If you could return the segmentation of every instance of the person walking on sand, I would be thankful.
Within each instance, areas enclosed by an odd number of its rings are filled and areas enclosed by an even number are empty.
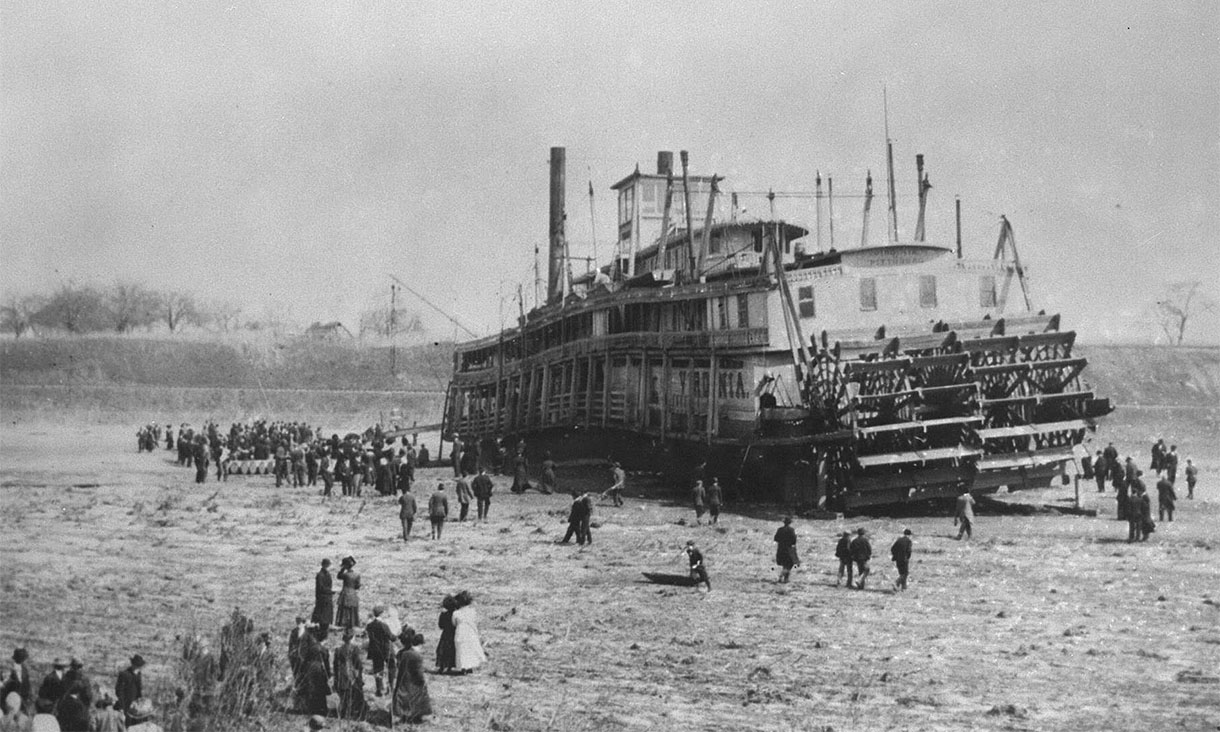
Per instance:
[[[696,545],[694,540],[687,540],[684,552],[688,560],[690,577],[696,588],[701,581],[705,584],[709,593],[711,591],[710,580],[705,564],[704,557]]]
[[[395,639],[390,627],[382,617],[386,611],[385,605],[376,605],[373,610],[373,618],[366,627],[366,636],[368,640],[367,655],[372,664],[372,670],[375,680],[375,696],[383,696],[386,686],[392,690],[396,676],[394,666],[396,659],[393,643]],[[386,680],[383,688],[383,672]]]
[[[1161,478],[1156,485],[1158,493],[1158,510],[1159,520],[1163,522],[1165,521],[1172,522],[1177,497],[1174,488],[1173,482],[1167,476]]]
[[[866,530],[862,527],[857,530],[857,535],[850,543],[849,547],[852,558],[856,566],[858,577],[858,581],[855,588],[864,591],[867,577],[870,573],[869,564],[871,557],[871,544],[866,535]]]
[[[1126,507],[1124,511],[1124,515],[1128,524],[1128,543],[1132,543],[1143,540],[1143,524],[1141,515],[1142,511],[1142,501],[1138,489],[1133,488],[1127,497]]]
[[[417,724],[424,721],[424,717],[432,714],[433,710],[424,672],[423,660],[420,650],[425,641],[424,636],[409,628],[404,628],[400,636],[403,647],[397,658],[397,677],[393,692],[392,711],[392,719],[404,721],[409,724]]]
[[[717,478],[713,477],[711,485],[707,489],[707,501],[711,525],[717,525],[723,501],[722,489]]]
[[[702,517],[706,510],[705,502],[706,500],[706,491],[701,481],[696,480],[692,489],[692,499],[696,517],[697,524],[702,525]]]
[[[330,573],[331,560],[327,558],[321,561],[321,568],[315,578],[315,602],[310,621],[317,626],[320,636],[325,638],[329,630],[329,626],[334,623],[334,600],[333,579]]]
[[[1195,487],[1197,482],[1197,474],[1198,470],[1190,458],[1187,458],[1184,472],[1188,490],[1187,500],[1193,500]]]
[[[1099,493],[1104,493],[1106,479],[1109,469],[1102,451],[1098,449],[1095,456],[1093,467],[1094,478],[1096,482]]]
[[[455,627],[453,620],[454,611],[458,608],[454,596],[446,595],[442,602],[442,611],[438,617],[438,626],[440,634],[436,650],[436,659],[437,673],[444,674],[452,672],[456,666]]]
[[[338,596],[337,625],[348,629],[360,626],[359,611],[359,592],[361,585],[361,574],[355,569],[356,561],[353,556],[347,556],[341,562],[341,567],[336,576],[342,583],[342,588]]]
[[[836,583],[836,587],[840,586],[846,573],[847,586],[851,587],[853,583],[853,563],[850,549],[851,535],[850,531],[842,531],[836,546],[835,555],[839,562],[838,573]]]
[[[623,505],[622,493],[625,487],[626,474],[619,462],[612,462],[612,485],[606,492],[613,500],[613,505],[618,507]]]
[[[552,457],[550,452],[546,452],[544,456],[544,460],[542,464],[542,473],[540,481],[544,493],[553,493],[558,492],[556,473],[556,464]]]
[[[431,539],[439,540],[442,535],[443,527],[449,512],[449,506],[443,483],[438,483],[437,487],[429,499],[429,517],[431,524]]]
[[[487,520],[491,497],[494,489],[494,485],[491,479],[486,473],[486,467],[481,465],[477,474],[472,481],[471,488],[476,500],[477,519],[482,520]]]
[[[417,510],[417,505],[415,497],[410,491],[410,486],[407,484],[397,500],[400,506],[399,512],[399,516],[401,524],[403,541],[406,542],[409,538]]]
[[[470,503],[473,498],[473,493],[465,472],[463,470],[461,475],[456,482],[456,496],[459,503],[459,522],[464,522],[468,515]]]
[[[1177,473],[1179,462],[1179,458],[1176,445],[1171,445],[1169,451],[1162,459],[1162,466],[1171,485],[1176,482]]]
[[[570,507],[568,519],[568,528],[563,538],[559,543],[568,544],[574,535],[579,545],[584,545],[585,541],[583,526],[584,516],[587,511],[587,503],[584,495],[579,495],[573,499]]]
[[[463,590],[454,597],[456,608],[452,616],[454,629],[455,667],[460,674],[468,674],[483,664],[487,659],[482,647],[477,622],[477,613],[472,596],[468,591]]]
[[[797,537],[795,530],[791,526],[792,516],[786,516],[783,520],[783,526],[779,527],[774,536],[774,541],[777,545],[775,563],[781,567],[779,583],[788,583],[793,566],[800,564],[799,558],[796,547]]]
[[[895,564],[898,572],[898,577],[894,585],[895,592],[906,590],[909,571],[909,564],[912,554],[913,545],[912,538],[912,532],[909,528],[904,530],[903,535],[896,539],[891,548],[891,557]]]
[[[975,501],[970,493],[968,489],[963,489],[961,495],[957,498],[954,525],[961,525],[956,539],[961,540],[963,535],[968,539],[972,537],[972,526],[974,518],[974,511]]]

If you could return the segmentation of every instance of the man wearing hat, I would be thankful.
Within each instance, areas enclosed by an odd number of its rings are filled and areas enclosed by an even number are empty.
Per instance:
[[[388,671],[387,677],[392,690],[395,677],[395,655],[393,634],[389,626],[382,617],[386,610],[385,605],[376,605],[373,610],[373,618],[366,627],[366,634],[368,641],[367,654],[372,663],[372,670],[375,678],[376,688],[376,696],[381,697],[385,692],[382,673]]]
[[[359,647],[352,643],[356,631],[349,627],[343,631],[343,644],[336,649],[333,658],[333,675],[335,692],[339,695],[338,717],[345,719],[363,719],[366,711],[365,701],[363,695],[363,675],[364,659]]]
[[[69,688],[78,684],[83,688],[82,695],[82,699],[87,706],[92,705],[93,699],[93,685],[91,680],[83,670],[83,663],[76,657],[72,657],[69,663],[69,669],[65,676]]]
[[[835,555],[839,562],[838,574],[836,582],[836,587],[840,586],[846,572],[847,585],[851,588],[853,581],[853,566],[850,548],[851,535],[849,531],[842,531],[835,550]]]
[[[684,551],[688,559],[690,575],[691,579],[695,581],[695,587],[700,581],[706,584],[708,592],[711,592],[710,579],[704,563],[704,559],[702,554],[697,548],[694,540],[688,540]]]
[[[36,703],[37,712],[51,713],[55,706],[67,692],[69,687],[66,678],[67,662],[61,658],[55,658],[53,662],[53,670],[45,677],[40,686]]]
[[[613,500],[613,506],[623,506],[622,493],[625,487],[625,483],[626,475],[619,462],[612,462],[612,476],[613,482],[611,487],[606,491],[606,495],[610,496]]]
[[[904,534],[894,542],[891,548],[891,556],[896,566],[899,575],[895,583],[895,591],[906,590],[910,559],[912,554],[912,532],[909,528],[904,530]]]
[[[137,654],[130,658],[130,666],[119,674],[116,682],[115,693],[117,707],[128,711],[134,702],[142,697],[142,672],[145,662],[141,655]],[[131,717],[128,713],[128,724],[131,725]]]
[[[866,535],[866,530],[862,527],[857,530],[857,536],[849,543],[849,548],[852,559],[855,563],[859,578],[856,588],[861,590],[865,589],[865,582],[870,571],[868,562],[871,558],[871,544]],[[852,586],[849,579],[848,587]]]
[[[152,721],[155,710],[151,700],[142,697],[133,701],[127,709],[127,732],[163,732],[162,728]]]
[[[333,579],[329,570],[332,561],[327,557],[321,561],[321,568],[315,578],[315,603],[311,617],[311,622],[317,625],[319,636],[325,638],[334,619]]]
[[[797,537],[795,530],[791,526],[792,516],[786,516],[783,520],[783,525],[777,529],[774,538],[776,545],[776,564],[781,567],[779,583],[788,583],[793,566],[800,563],[799,556],[796,549]]]
[[[25,648],[20,647],[15,649],[12,655],[12,666],[9,674],[3,686],[2,698],[7,701],[10,694],[15,693],[19,696],[21,706],[25,707],[30,701],[32,691],[31,682],[27,665],[28,653]],[[5,709],[10,712],[14,710]]]
[[[429,516],[431,524],[431,539],[441,539],[444,524],[449,512],[449,506],[443,483],[438,483],[436,489],[429,499]]]

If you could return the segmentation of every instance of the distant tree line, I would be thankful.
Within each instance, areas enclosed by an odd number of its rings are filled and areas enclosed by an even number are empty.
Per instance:
[[[74,335],[108,332],[122,334],[164,328],[173,334],[188,327],[203,328],[219,332],[234,330],[244,325],[241,306],[231,302],[202,300],[189,292],[174,290],[156,290],[134,282],[120,281],[106,287],[71,283],[62,285],[52,294],[8,295],[0,309],[0,332],[11,334],[15,337],[42,332],[60,332]]]
[[[62,285],[51,294],[7,295],[0,307],[0,333],[11,334],[16,338],[28,335],[51,333],[74,335],[104,333],[127,334],[135,332],[167,331],[173,335],[189,328],[224,334],[241,330],[283,332],[293,329],[288,312],[282,303],[269,304],[260,315],[247,314],[241,305],[231,301],[203,299],[188,291],[154,289],[136,282],[123,280],[105,287],[72,282]],[[379,303],[370,303],[370,307],[361,313],[356,328],[360,338],[381,338],[422,332],[424,327],[418,313],[402,308],[391,308]],[[352,337],[352,332],[343,323],[316,323],[304,332],[317,336]]]

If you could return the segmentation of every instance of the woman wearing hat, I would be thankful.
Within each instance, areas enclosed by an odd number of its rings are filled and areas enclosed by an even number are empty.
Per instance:
[[[423,670],[424,664],[419,649],[423,646],[424,637],[408,627],[403,629],[400,637],[403,647],[397,657],[397,674],[393,691],[392,708],[393,717],[413,724],[423,721],[423,717],[433,713],[431,702]]]
[[[456,667],[455,629],[452,616],[457,608],[456,598],[448,594],[442,601],[442,611],[438,618],[438,627],[441,632],[436,651],[437,673],[449,673]]]
[[[775,563],[781,567],[779,582],[784,584],[789,581],[790,573],[794,565],[799,565],[800,562],[796,547],[797,537],[795,530],[791,526],[792,516],[786,516],[783,520],[783,526],[777,529],[774,538],[777,546]]]
[[[473,605],[473,598],[469,592],[463,590],[455,598],[457,608],[453,614],[455,653],[455,667],[462,673],[469,673],[486,661],[486,656],[482,647],[477,625],[477,612]]]
[[[127,732],[163,732],[162,728],[152,721],[155,710],[151,701],[145,698],[137,698],[130,706],[127,711],[127,717],[128,721]]]
[[[347,556],[342,560],[340,569],[337,574],[337,578],[343,583],[338,599],[337,618],[337,625],[347,629],[359,626],[359,604],[360,574],[354,568],[357,561],[351,556]]]

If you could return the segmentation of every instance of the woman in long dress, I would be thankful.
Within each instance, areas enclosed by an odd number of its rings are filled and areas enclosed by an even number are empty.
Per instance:
[[[446,595],[442,604],[443,609],[438,618],[438,626],[441,632],[436,651],[436,663],[438,673],[449,673],[456,667],[455,631],[453,620],[453,615],[457,605],[454,597]]]
[[[481,644],[477,624],[477,612],[473,605],[473,600],[469,592],[463,591],[455,599],[459,608],[454,611],[452,620],[455,630],[455,667],[462,673],[469,673],[487,660]]]
[[[423,669],[424,662],[419,650],[424,642],[424,637],[409,628],[405,628],[400,638],[404,646],[397,656],[397,674],[392,701],[393,717],[412,724],[421,722],[424,716],[433,714],[432,706]]]
[[[344,628],[350,628],[359,627],[359,603],[360,575],[355,569],[356,560],[349,556],[342,560],[340,569],[336,576],[343,582],[338,601],[337,625]]]
[[[542,472],[541,485],[543,493],[551,493],[558,492],[556,473],[556,463],[548,451],[542,464]]]

